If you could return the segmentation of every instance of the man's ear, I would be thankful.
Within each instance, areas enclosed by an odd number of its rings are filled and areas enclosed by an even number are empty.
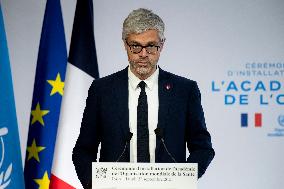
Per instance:
[[[167,39],[164,39],[161,43],[160,48],[160,52],[161,52],[164,46],[165,40]]]
[[[125,50],[127,51],[128,50],[128,46],[125,40],[123,40]]]

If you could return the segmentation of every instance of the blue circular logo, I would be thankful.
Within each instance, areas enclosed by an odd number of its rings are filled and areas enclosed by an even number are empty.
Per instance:
[[[284,127],[284,115],[279,115],[278,117],[278,121],[279,125]]]

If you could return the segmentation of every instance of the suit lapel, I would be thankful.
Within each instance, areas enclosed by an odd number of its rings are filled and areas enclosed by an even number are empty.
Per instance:
[[[128,67],[123,70],[122,70],[120,74],[116,80],[115,90],[114,94],[116,95],[117,109],[120,125],[122,129],[125,138],[126,136],[127,138],[129,131],[130,133],[129,124],[129,117],[128,98]]]
[[[159,68],[160,69],[159,71],[158,88],[159,102],[158,119],[158,123],[157,127],[164,129],[166,126],[168,122],[168,119],[170,115],[170,102],[172,101],[173,89],[174,86],[170,78],[170,75],[166,72]],[[160,149],[162,146],[161,140],[157,138],[156,141],[156,147],[155,156],[156,162],[159,162],[159,155]]]
[[[158,120],[158,127],[162,128],[166,125],[167,121],[168,113],[169,115],[171,97],[172,97],[173,84],[170,80],[169,76],[166,72],[159,68],[160,69],[159,71],[158,88],[159,101]]]

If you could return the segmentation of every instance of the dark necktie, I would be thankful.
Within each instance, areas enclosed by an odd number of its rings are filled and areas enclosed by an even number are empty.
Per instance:
[[[150,162],[149,145],[149,140],[148,121],[148,109],[147,96],[145,91],[145,87],[146,83],[143,81],[141,81],[138,86],[142,89],[141,90],[138,101],[137,112],[137,162]]]

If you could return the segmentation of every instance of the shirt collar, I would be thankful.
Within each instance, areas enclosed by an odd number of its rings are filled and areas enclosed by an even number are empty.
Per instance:
[[[146,87],[150,89],[148,90],[152,90],[155,84],[158,84],[158,78],[159,72],[159,68],[157,68],[153,74],[145,80],[143,81],[146,83]],[[130,69],[130,65],[128,68],[128,74],[129,82],[131,86],[134,89],[132,90],[136,90],[138,88],[138,84],[143,80],[141,80],[132,73]]]

